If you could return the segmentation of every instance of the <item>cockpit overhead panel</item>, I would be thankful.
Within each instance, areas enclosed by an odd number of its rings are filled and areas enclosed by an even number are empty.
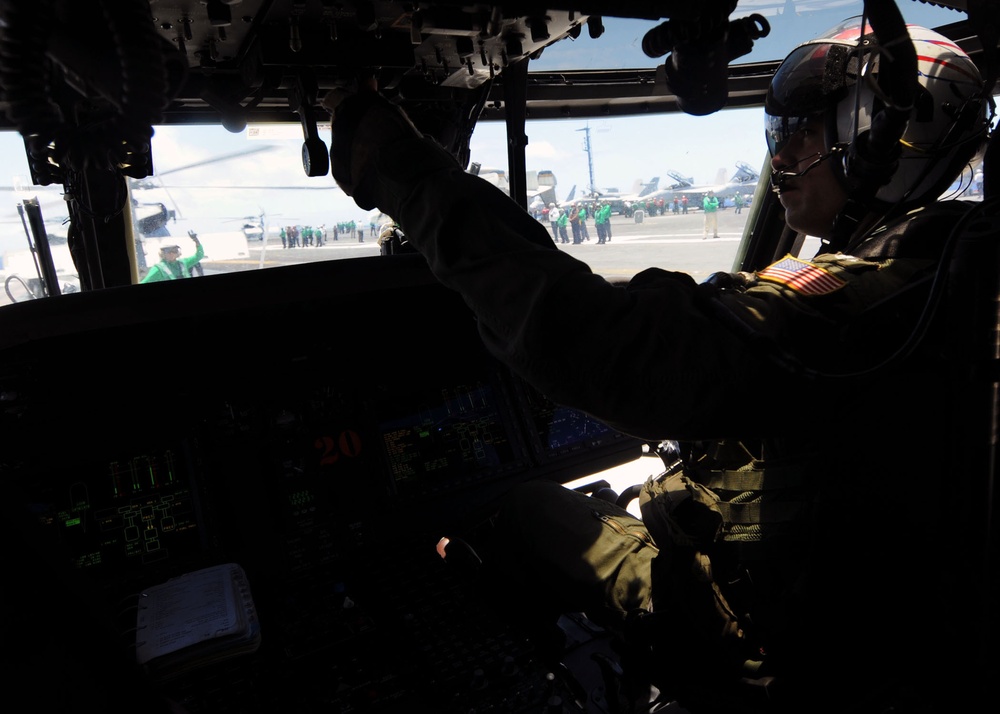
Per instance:
[[[153,28],[139,10],[147,3],[112,3],[119,8],[109,13],[93,12],[93,4],[50,0],[44,17],[25,10],[6,11],[16,31],[35,40],[39,60],[44,53],[75,89],[120,105],[126,100],[116,78],[121,61],[130,72],[146,73],[158,49],[168,57],[160,71],[166,78],[171,103],[164,110],[178,116],[240,125],[251,111],[255,117],[287,118],[303,102],[315,104],[326,90],[377,74],[380,86],[387,90],[441,97],[453,90],[476,89],[512,65],[539,55],[546,46],[565,38],[579,36],[589,16],[567,9],[510,8],[502,4],[366,2],[349,3],[258,0],[191,2],[187,0],[166,0],[148,5]],[[146,53],[134,51],[136,45],[146,45]],[[106,47],[106,52],[92,53],[94,46]]]

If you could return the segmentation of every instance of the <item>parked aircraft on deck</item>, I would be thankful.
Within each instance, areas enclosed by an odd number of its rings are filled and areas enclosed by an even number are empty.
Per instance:
[[[550,200],[546,201],[541,195],[536,195],[531,201],[529,205],[529,212],[536,213],[553,204],[553,203],[561,208],[573,205],[580,200],[576,196],[576,185],[574,184],[563,200]]]
[[[539,200],[545,205],[557,201],[555,191],[557,184],[557,178],[552,170],[527,170],[525,176],[528,202],[530,206]],[[468,171],[486,180],[510,196],[510,184],[505,170],[501,168],[485,167],[473,162]]]
[[[656,176],[648,182],[638,178],[634,181],[630,192],[622,193],[617,188],[593,189],[586,191],[582,200],[590,202],[609,202],[613,213],[624,213],[627,203],[647,198],[657,192],[660,178]]]
[[[646,196],[656,191],[659,185],[659,177],[653,177],[650,181],[646,182],[639,178],[635,179],[630,192],[623,193],[616,188],[596,188],[592,187],[586,194],[586,198],[600,200],[635,200]]]
[[[742,161],[736,161],[737,170],[726,180],[726,169],[720,168],[717,174],[715,183],[696,185],[691,177],[685,177],[677,172],[671,171],[666,172],[676,183],[660,191],[654,192],[653,198],[662,197],[669,200],[674,196],[689,195],[703,195],[711,191],[720,199],[730,197],[738,193],[745,195],[754,193],[761,174],[749,164]]]

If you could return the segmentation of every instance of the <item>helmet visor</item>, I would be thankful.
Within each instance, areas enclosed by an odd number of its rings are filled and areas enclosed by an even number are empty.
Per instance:
[[[796,116],[790,117],[765,114],[765,128],[767,145],[769,154],[772,158],[778,154],[795,134],[807,125],[809,121],[815,118],[814,116]]]
[[[856,67],[850,60],[854,46],[837,43],[824,42],[803,45],[792,51],[780,65],[771,81],[765,102],[765,112],[777,116],[806,116],[820,114],[833,107],[846,95],[847,88],[855,83],[855,74],[848,71],[849,65]]]

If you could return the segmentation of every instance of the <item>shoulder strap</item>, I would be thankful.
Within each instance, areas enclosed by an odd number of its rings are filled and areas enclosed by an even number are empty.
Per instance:
[[[973,204],[965,201],[941,201],[908,214],[891,224],[879,227],[872,231],[866,239],[850,252],[853,256],[871,259],[910,258],[937,260],[940,256],[947,239],[959,218],[973,208]]]

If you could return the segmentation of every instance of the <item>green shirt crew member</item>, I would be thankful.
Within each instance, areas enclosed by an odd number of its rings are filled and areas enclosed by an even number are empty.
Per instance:
[[[588,216],[587,205],[581,205],[578,212],[580,232],[580,237],[581,241],[589,241],[589,235],[586,223]]]
[[[569,243],[567,228],[569,221],[569,211],[562,211],[556,221],[562,244],[563,243]]]
[[[196,245],[196,250],[194,256],[180,257],[180,246],[176,245],[163,246],[160,250],[160,261],[153,266],[139,283],[148,283],[185,278],[189,276],[191,268],[199,263],[204,256],[204,251],[203,247],[194,231],[189,231],[188,235]]]
[[[604,244],[611,238],[610,231],[610,218],[611,210],[608,204],[604,202],[597,210],[595,216],[595,224],[598,235],[598,244]]]
[[[704,233],[703,239],[707,238],[710,227],[713,234],[713,238],[718,238],[718,217],[717,213],[719,205],[719,201],[712,190],[703,198],[703,211],[705,216]]]

